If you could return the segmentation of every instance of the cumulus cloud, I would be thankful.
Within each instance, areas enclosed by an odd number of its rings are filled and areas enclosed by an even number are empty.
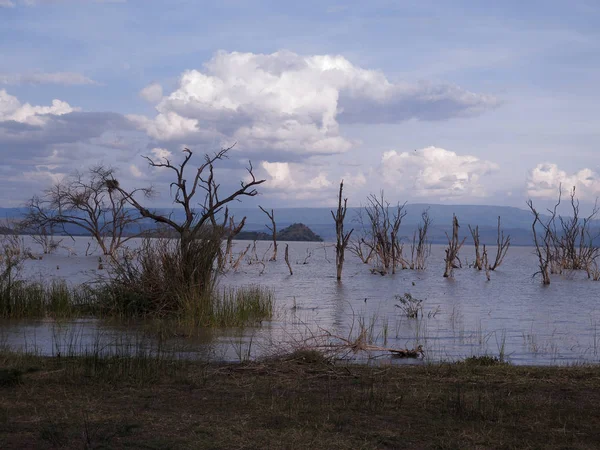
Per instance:
[[[71,72],[33,72],[35,73],[12,74],[0,73],[0,84],[14,85],[27,84],[48,84],[71,85],[86,85],[97,84],[97,82],[79,73]]]
[[[51,106],[33,106],[28,103],[23,104],[15,97],[7,93],[6,90],[0,90],[0,122],[9,121],[13,121],[24,124],[41,126],[47,122],[47,116],[53,115],[58,116],[79,110],[76,108],[72,108],[68,103],[54,99]]]
[[[139,94],[141,98],[151,103],[157,103],[162,99],[163,95],[163,91],[162,86],[158,83],[152,83],[141,90]]]
[[[482,177],[498,168],[497,164],[468,155],[459,155],[455,152],[435,147],[429,147],[409,152],[388,151],[382,155],[381,170],[384,184],[398,190],[409,192],[411,196],[422,197],[428,197],[443,200],[459,197],[483,197],[487,195],[481,183]]]
[[[342,153],[350,149],[355,143],[344,137],[340,130],[340,123],[396,123],[410,119],[437,120],[476,114],[496,106],[498,102],[494,97],[472,93],[455,86],[447,85],[393,83],[381,72],[360,68],[341,56],[322,55],[302,56],[285,50],[271,54],[237,53],[218,52],[201,70],[188,70],[182,74],[177,89],[157,102],[157,117],[129,116],[132,121],[154,139],[161,141],[183,141],[238,142],[237,149],[246,149],[275,154],[319,155]],[[158,88],[151,85],[145,95],[151,97],[158,93]]]
[[[324,171],[320,170],[315,173],[314,168],[299,163],[279,162],[273,162],[263,161],[261,164],[262,171],[257,175],[265,177],[264,190],[269,196],[285,199],[320,199],[324,197],[324,191],[332,187],[333,183],[328,178],[328,174]]]
[[[600,175],[587,167],[571,174],[559,169],[558,165],[551,163],[540,163],[530,172],[527,182],[527,193],[529,197],[553,199],[557,198],[558,192],[560,187],[565,190],[569,190],[575,187],[579,198],[592,199],[600,195]]]
[[[15,7],[15,3],[13,1],[9,0],[0,0],[0,8],[13,8]]]
[[[151,149],[151,153],[155,158],[160,159],[172,159],[173,155],[172,152],[167,149],[156,147],[158,148],[155,148]]]
[[[25,104],[4,90],[0,90],[0,151],[5,165],[17,166],[47,163],[45,161],[57,152],[69,152],[68,157],[61,161],[61,164],[73,164],[75,160],[85,157],[90,149],[84,151],[81,145],[94,144],[91,140],[96,139],[113,130],[126,130],[131,127],[128,121],[121,115],[112,113],[83,112],[63,101],[56,99],[48,106]]]

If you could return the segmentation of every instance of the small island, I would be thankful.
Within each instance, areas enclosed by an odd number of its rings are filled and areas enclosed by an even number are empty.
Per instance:
[[[312,231],[309,227],[301,223],[295,223],[279,231],[276,236],[278,241],[293,241],[316,242],[323,242],[323,239]],[[258,231],[241,231],[235,238],[239,240],[272,240],[272,234]]]

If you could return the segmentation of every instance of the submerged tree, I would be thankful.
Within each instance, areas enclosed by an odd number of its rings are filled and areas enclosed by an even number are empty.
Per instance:
[[[199,251],[206,253],[208,259],[214,261],[220,250],[220,243],[225,231],[223,226],[214,226],[216,216],[231,202],[245,196],[253,197],[258,193],[255,187],[266,181],[256,179],[251,162],[247,168],[248,180],[240,182],[240,188],[222,197],[220,190],[220,185],[215,178],[214,167],[216,163],[227,158],[227,154],[232,147],[221,150],[212,155],[204,154],[204,161],[192,174],[192,183],[187,183],[186,169],[194,153],[186,147],[183,151],[185,159],[179,164],[174,164],[166,157],[160,161],[144,156],[151,167],[172,170],[175,179],[170,186],[174,189],[173,202],[182,207],[185,214],[184,219],[178,222],[169,215],[156,212],[144,207],[137,197],[140,190],[129,191],[122,188],[114,178],[109,179],[127,203],[137,210],[141,216],[167,226],[177,234],[179,241],[181,262],[185,271],[184,278],[189,283],[206,283],[205,277],[212,269],[212,265],[203,260],[201,268],[196,265]],[[197,194],[201,195],[199,203],[194,204],[197,200]],[[140,193],[148,194],[147,190]]]
[[[271,230],[272,235],[273,245],[273,254],[269,261],[277,261],[277,252],[278,248],[277,241],[277,232],[276,223],[274,217],[274,212],[272,208],[270,213],[261,206],[259,204],[259,208],[267,215],[271,222],[271,226],[267,225],[267,229]]]
[[[421,215],[421,222],[418,226],[418,228],[413,235],[413,241],[411,247],[411,261],[410,268],[416,270],[425,270],[426,266],[426,260],[430,253],[431,245],[427,238],[428,231],[432,221],[427,210],[424,210]]]
[[[23,221],[24,228],[38,234],[46,230],[61,226],[63,231],[70,234],[65,226],[74,226],[86,231],[94,238],[104,255],[114,255],[117,249],[126,242],[137,235],[132,229],[142,217],[127,207],[129,203],[128,197],[140,192],[149,193],[149,189],[139,189],[126,193],[120,187],[118,182],[114,177],[115,173],[114,169],[100,165],[91,168],[85,173],[78,173],[54,184],[40,196],[36,196],[28,201],[28,211]]]
[[[445,251],[446,256],[445,259],[445,268],[444,277],[453,277],[453,270],[460,267],[462,265],[458,256],[458,252],[464,243],[466,238],[459,242],[458,232],[459,228],[458,218],[454,215],[453,216],[452,238],[446,233],[448,241],[448,245]]]
[[[341,278],[345,257],[345,251],[353,231],[353,229],[346,233],[344,231],[344,222],[347,210],[347,198],[344,198],[342,205],[343,191],[343,179],[340,184],[338,199],[338,207],[336,213],[332,211],[331,212],[336,225],[336,263],[337,273],[336,275],[338,282]]]
[[[473,229],[470,224],[468,226],[469,230],[473,239],[474,246],[475,250],[475,261],[473,267],[477,270],[482,270],[483,266],[483,262],[482,257],[480,253],[480,247],[479,227],[477,226]]]
[[[550,274],[561,273],[565,270],[584,270],[589,278],[597,279],[597,259],[600,255],[600,248],[595,244],[600,235],[597,229],[594,234],[590,226],[600,211],[597,200],[590,214],[584,218],[580,218],[579,202],[576,197],[575,186],[570,193],[570,204],[572,215],[567,217],[558,216],[559,227],[557,227],[557,210],[561,202],[562,194],[562,186],[559,186],[558,200],[553,209],[548,211],[550,215],[548,219],[544,221],[533,205],[532,201],[528,200],[527,204],[534,216],[532,228],[534,243],[539,262],[539,272],[542,276],[542,284],[550,284]]]
[[[394,209],[390,209],[390,204],[385,200],[383,190],[379,196],[371,194],[368,199],[368,205],[363,208],[367,218],[366,238],[362,238],[362,242],[369,249],[377,260],[379,266],[378,270],[381,274],[385,274],[389,272],[395,273],[397,266],[401,264],[404,269],[409,267],[402,254],[403,248],[398,235],[402,219],[406,216],[405,205],[398,204]]]
[[[225,208],[225,212],[222,224],[220,225],[224,230],[226,237],[225,250],[221,246],[218,256],[218,266],[220,271],[226,271],[228,262],[235,270],[239,264],[240,257],[234,263],[232,253],[233,241],[235,238],[241,231],[245,225],[246,216],[240,222],[236,224],[234,217],[229,217],[228,208]],[[216,220],[212,220],[213,227],[216,229],[219,225],[216,224]],[[228,225],[226,228],[225,224],[228,220]]]
[[[42,250],[44,254],[51,254],[58,249],[63,240],[64,239],[55,239],[54,233],[53,231],[54,225],[50,223],[49,227],[44,226],[38,227],[34,230],[32,230],[31,239],[36,243],[41,246]]]
[[[489,270],[493,271],[501,265],[507,253],[510,246],[510,234],[505,237],[504,232],[501,228],[501,218],[502,217],[498,216],[497,229],[497,243],[496,256],[493,264],[489,265]]]
[[[534,208],[532,200],[528,200],[527,204],[534,216],[534,220],[532,224],[532,230],[535,248],[535,252],[538,258],[538,264],[539,270],[534,275],[541,274],[543,285],[549,285],[551,281],[550,276],[550,268],[553,258],[553,246],[555,238],[555,233],[553,229],[558,207],[561,202],[561,197],[562,191],[559,187],[559,196],[557,202],[552,210],[548,210],[551,215],[546,221],[543,221],[541,216],[538,211]],[[538,236],[539,228],[541,228],[541,236]]]

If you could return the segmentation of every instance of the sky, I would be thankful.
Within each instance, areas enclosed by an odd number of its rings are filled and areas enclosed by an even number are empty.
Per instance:
[[[181,162],[185,146],[193,151],[189,177],[207,154],[233,146],[215,172],[224,194],[246,179],[249,160],[257,178],[267,180],[260,187],[260,195],[244,203],[275,207],[334,206],[341,179],[350,206],[364,204],[368,195],[383,190],[389,202],[479,204],[525,207],[527,198],[543,206],[557,197],[558,189],[575,187],[582,204],[589,205],[600,195],[600,89],[600,3],[595,0],[554,1],[397,0],[288,2],[227,0],[212,2],[185,0],[0,0],[0,207],[21,206],[53,184],[100,163],[115,168],[120,184],[130,188],[153,186],[158,195],[150,201],[156,206],[169,206],[172,171],[149,167],[147,160]]]

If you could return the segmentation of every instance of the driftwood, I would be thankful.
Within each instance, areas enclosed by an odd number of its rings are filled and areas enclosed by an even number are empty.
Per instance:
[[[363,329],[363,331],[353,340],[332,334],[326,330],[324,335],[310,337],[310,340],[322,341],[312,347],[319,349],[325,349],[334,353],[347,352],[357,353],[362,351],[367,352],[389,352],[393,357],[404,358],[411,358],[424,357],[425,352],[422,346],[420,345],[413,349],[399,349],[387,347],[383,347],[370,344],[367,341],[367,331]],[[331,342],[331,339],[338,342]]]

